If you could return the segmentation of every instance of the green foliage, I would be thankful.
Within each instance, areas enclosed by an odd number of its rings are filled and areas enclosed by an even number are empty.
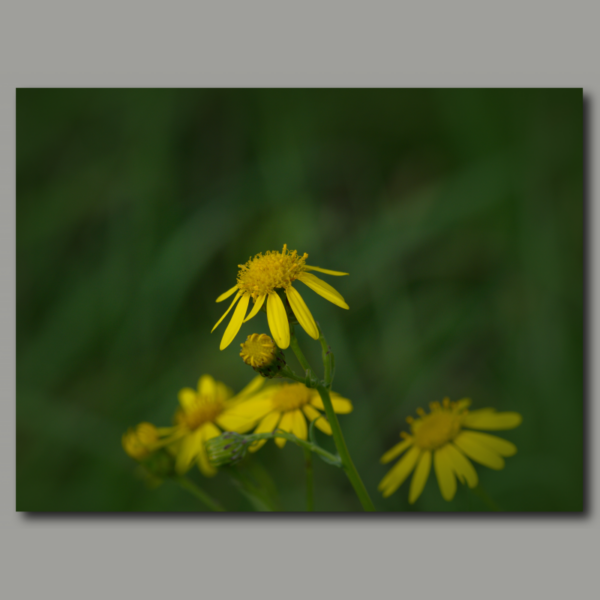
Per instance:
[[[344,312],[307,289],[303,296],[336,354],[335,390],[354,401],[355,412],[339,417],[353,459],[379,510],[487,511],[484,502],[461,485],[453,502],[444,502],[432,476],[415,506],[407,505],[408,483],[384,501],[375,490],[388,468],[378,458],[397,441],[406,416],[434,399],[472,397],[474,406],[521,412],[525,420],[519,428],[502,434],[520,450],[499,473],[477,466],[483,489],[504,509],[514,511],[579,511],[583,505],[583,187],[582,90],[68,90],[22,89],[17,92],[17,510],[35,511],[197,511],[198,502],[175,485],[149,490],[132,475],[136,464],[121,450],[121,433],[139,421],[170,425],[180,387],[193,386],[204,372],[240,391],[254,374],[239,358],[239,345],[249,333],[268,332],[265,314],[259,313],[224,352],[218,351],[221,332],[209,332],[224,310],[214,299],[234,284],[238,265],[258,252],[287,246],[309,254],[311,264],[351,273],[334,283],[351,308]],[[269,442],[252,460],[276,483],[282,508],[303,510],[304,486],[303,453],[290,443],[282,451]],[[353,492],[341,471],[315,460],[315,509],[330,511],[360,510]],[[252,502],[240,495],[224,472],[209,480],[193,471],[192,479],[230,510],[253,510]],[[300,341],[311,365],[320,365],[320,347],[299,330]],[[332,450],[332,441],[318,432],[319,444]]]

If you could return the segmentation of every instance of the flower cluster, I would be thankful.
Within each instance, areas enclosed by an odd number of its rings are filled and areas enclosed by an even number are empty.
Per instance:
[[[221,351],[231,344],[243,324],[264,309],[273,339],[264,333],[252,333],[241,346],[240,357],[259,374],[238,394],[209,375],[201,375],[196,389],[182,388],[178,395],[179,405],[171,427],[158,428],[149,423],[142,423],[123,434],[123,450],[159,479],[173,473],[188,490],[193,484],[182,476],[195,464],[206,477],[216,475],[218,466],[238,464],[272,438],[281,449],[291,439],[307,453],[307,474],[312,477],[311,452],[316,453],[328,463],[343,468],[365,510],[376,510],[350,456],[336,415],[353,412],[352,402],[331,390],[335,366],[334,357],[321,329],[294,284],[297,280],[340,308],[349,308],[343,297],[332,287],[310,271],[337,276],[348,274],[307,265],[308,255],[289,251],[285,244],[282,250],[258,254],[239,267],[236,285],[216,299],[220,302],[235,294],[230,306],[215,325],[213,331],[235,307],[220,344]],[[429,413],[417,408],[418,418],[407,417],[411,432],[400,432],[402,440],[381,457],[382,464],[400,458],[378,485],[383,497],[389,497],[413,473],[408,496],[409,502],[414,503],[422,493],[433,466],[443,498],[449,502],[456,494],[457,480],[473,488],[478,485],[478,476],[471,460],[493,469],[503,469],[506,458],[516,453],[515,445],[504,439],[474,430],[505,430],[517,427],[523,418],[516,412],[496,412],[491,408],[469,411],[470,399],[453,402],[446,398],[441,402],[431,402]],[[302,353],[292,327],[296,322],[322,346],[324,378],[319,379]],[[333,455],[317,445],[311,432],[309,443],[309,424],[334,437],[338,455]],[[290,346],[303,368],[302,376],[292,372],[282,351]],[[225,510],[199,490],[193,492],[214,510]],[[273,381],[286,377],[294,382]],[[254,306],[247,315],[251,299]],[[308,511],[313,502],[307,498]]]
[[[291,433],[302,440],[307,440],[307,423],[316,419],[315,426],[328,435],[332,433],[331,426],[322,412],[323,404],[318,394],[301,383],[273,383],[266,386],[264,378],[258,375],[237,396],[221,382],[216,381],[209,375],[203,375],[199,380],[197,389],[185,388],[179,391],[179,407],[174,416],[175,426],[158,428],[149,423],[141,423],[134,429],[130,429],[123,437],[123,446],[127,453],[139,461],[158,448],[167,448],[175,457],[175,471],[179,474],[185,474],[195,463],[207,478],[216,474],[215,464],[219,464],[220,459],[209,460],[205,442],[222,435],[223,431],[241,434],[252,430],[256,433],[273,432],[277,429]],[[353,411],[351,402],[332,392],[333,407],[336,413],[343,414]],[[267,440],[261,440],[250,447],[251,452],[258,450]],[[281,448],[286,444],[286,439],[276,438],[275,443]],[[233,434],[230,444],[237,444],[237,438]]]

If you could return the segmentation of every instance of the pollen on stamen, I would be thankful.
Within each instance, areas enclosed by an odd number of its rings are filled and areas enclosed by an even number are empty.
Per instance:
[[[238,265],[239,269],[237,281],[239,289],[247,292],[255,299],[261,295],[268,294],[279,288],[287,289],[305,270],[305,262],[308,255],[299,256],[296,250],[289,252],[285,244],[282,251],[269,251],[264,254],[260,253],[243,265]]]

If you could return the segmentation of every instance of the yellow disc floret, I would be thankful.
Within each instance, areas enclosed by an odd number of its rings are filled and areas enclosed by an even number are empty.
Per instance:
[[[454,439],[460,431],[461,427],[466,411],[459,407],[456,402],[451,403],[445,398],[443,407],[439,402],[434,402],[430,404],[431,412],[427,415],[421,408],[417,411],[421,418],[415,420],[408,418],[414,437],[414,444],[423,450],[434,450],[443,446]]]
[[[275,410],[283,412],[294,411],[310,403],[313,395],[310,389],[301,383],[295,383],[293,384],[283,384],[272,399],[273,406]]]
[[[264,255],[260,253],[243,265],[237,265],[241,268],[238,273],[237,284],[238,289],[249,293],[255,301],[258,296],[270,293],[279,288],[288,289],[292,284],[305,270],[305,262],[308,255],[299,256],[296,250],[289,252],[285,243],[282,252],[276,251],[267,251]]]
[[[263,367],[272,363],[277,358],[277,348],[271,337],[265,334],[251,334],[244,343],[241,344],[241,350],[240,355],[245,363],[253,367]]]
[[[225,406],[223,400],[212,398],[207,398],[199,394],[193,406],[189,406],[186,410],[178,410],[175,416],[175,421],[177,425],[182,425],[191,431],[195,430],[207,423],[212,423],[225,410]]]

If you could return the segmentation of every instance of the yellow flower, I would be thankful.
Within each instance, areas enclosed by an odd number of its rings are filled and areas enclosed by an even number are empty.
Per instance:
[[[129,428],[127,432],[122,436],[122,446],[126,453],[131,457],[139,461],[145,458],[154,450],[159,438],[159,430],[153,424],[146,422],[142,422],[134,428]]]
[[[272,432],[277,428],[290,433],[303,440],[307,440],[307,418],[309,423],[317,419],[315,426],[328,435],[332,434],[331,426],[324,415],[319,411],[325,411],[321,398],[316,390],[308,388],[303,383],[284,383],[268,386],[253,397],[229,412],[224,419],[224,424],[229,430],[240,431],[240,426],[247,431],[249,426],[259,423],[254,433]],[[353,408],[351,401],[341,397],[337,392],[330,393],[334,411],[339,414],[346,414],[351,412]],[[257,451],[267,440],[261,440],[252,444],[251,451]],[[275,443],[282,449],[287,440],[281,438],[275,438]]]
[[[378,488],[387,498],[405,481],[414,469],[409,492],[409,502],[414,503],[422,492],[430,472],[432,460],[442,496],[449,502],[456,493],[456,476],[462,483],[466,483],[472,488],[478,484],[477,473],[467,457],[488,467],[499,470],[504,467],[504,457],[513,456],[517,450],[515,445],[499,437],[463,429],[500,430],[516,428],[522,421],[521,414],[514,412],[496,413],[492,407],[468,412],[470,400],[466,399],[451,403],[446,397],[441,406],[439,402],[430,403],[431,412],[427,414],[421,409],[417,409],[420,418],[407,417],[407,422],[411,425],[412,435],[402,432],[403,440],[383,455],[380,462],[387,463],[408,450],[401,460],[386,474]]]
[[[225,349],[232,341],[240,329],[242,324],[256,315],[267,300],[266,309],[270,331],[278,346],[283,349],[287,348],[290,342],[289,325],[285,307],[276,289],[284,290],[288,302],[299,323],[313,339],[318,339],[319,335],[317,326],[311,313],[300,294],[292,285],[294,281],[298,280],[329,301],[345,309],[349,308],[341,295],[332,286],[307,271],[316,271],[331,275],[341,276],[348,274],[306,265],[305,261],[308,255],[298,256],[297,251],[289,252],[285,243],[282,251],[268,251],[264,256],[260,253],[240,267],[235,286],[218,297],[216,301],[221,302],[237,292],[230,306],[213,328],[213,332],[239,300],[238,304],[221,340],[220,349]],[[246,313],[251,298],[255,304],[246,318]]]
[[[206,441],[221,434],[220,427],[242,433],[250,428],[251,424],[245,429],[232,429],[224,424],[230,411],[255,393],[262,385],[264,379],[258,375],[235,397],[232,390],[220,382],[215,381],[210,375],[203,375],[199,380],[197,391],[187,387],[181,390],[178,396],[181,407],[175,415],[175,426],[162,431],[167,437],[161,445],[170,445],[176,456],[175,469],[180,474],[185,473],[196,461],[203,475],[210,476],[216,475],[216,469],[209,463],[205,447]]]

